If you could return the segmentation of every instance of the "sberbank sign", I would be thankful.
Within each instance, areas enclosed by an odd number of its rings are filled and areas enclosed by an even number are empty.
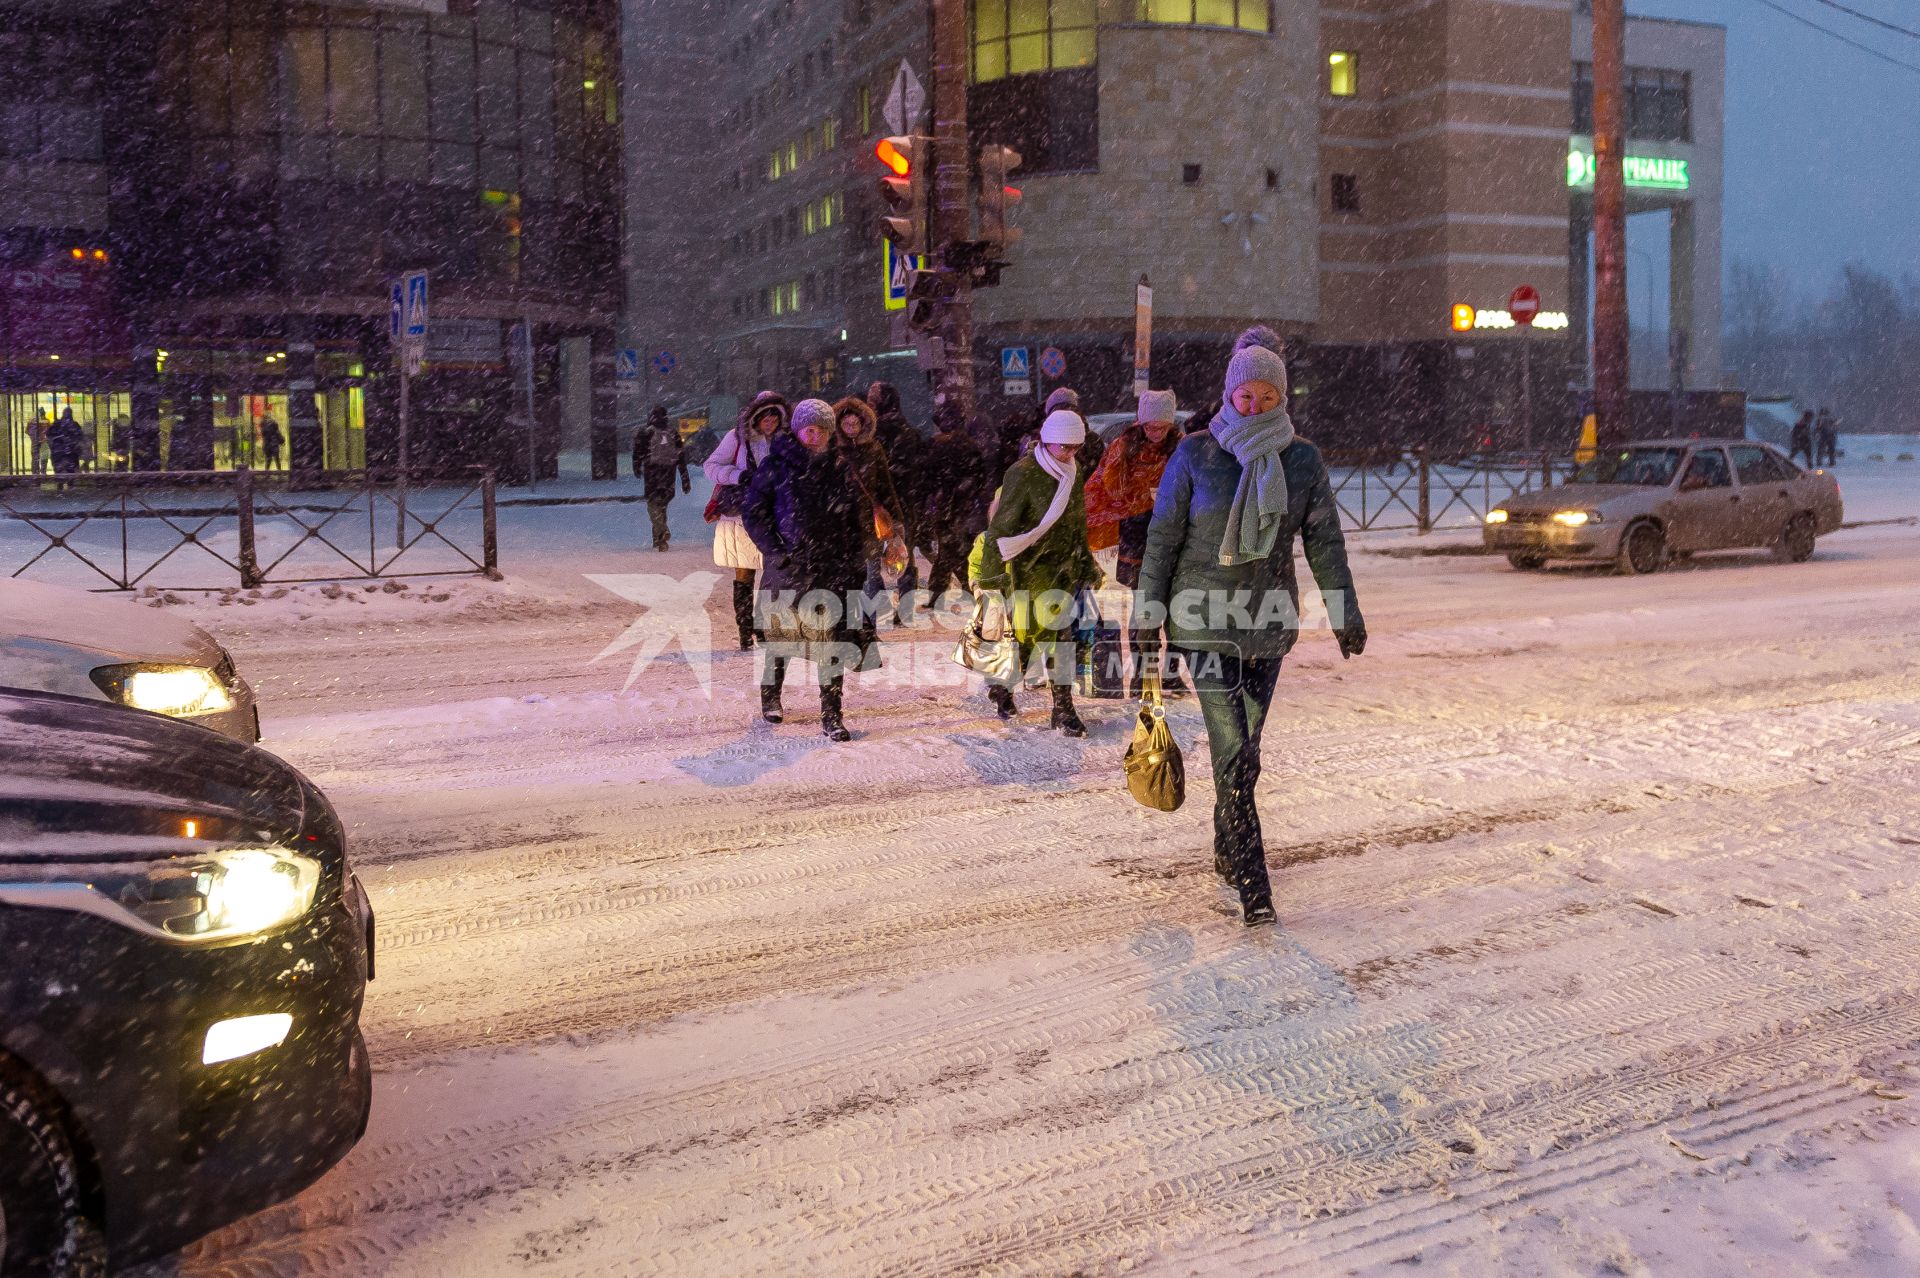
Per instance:
[[[1688,160],[1681,158],[1628,155],[1623,158],[1624,184],[1629,187],[1683,191],[1689,189]],[[1590,188],[1595,179],[1595,158],[1591,152],[1574,147],[1569,150],[1567,161],[1567,180],[1569,187]]]

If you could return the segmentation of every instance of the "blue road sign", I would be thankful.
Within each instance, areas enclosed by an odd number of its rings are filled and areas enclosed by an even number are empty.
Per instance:
[[[405,299],[404,312],[405,336],[413,340],[424,342],[428,327],[428,275],[425,271],[408,272],[404,279],[404,291]]]
[[[678,366],[677,358],[671,350],[663,349],[652,358],[652,367],[655,373],[662,376],[670,375]]]
[[[631,347],[617,350],[615,358],[615,375],[618,380],[637,380],[640,376],[640,361],[639,352]]]
[[[1059,379],[1066,373],[1066,358],[1059,348],[1050,346],[1043,351],[1040,358],[1040,369],[1048,378]]]
[[[1030,377],[1030,360],[1029,347],[1010,347],[1000,349],[1001,377],[1011,381]]]

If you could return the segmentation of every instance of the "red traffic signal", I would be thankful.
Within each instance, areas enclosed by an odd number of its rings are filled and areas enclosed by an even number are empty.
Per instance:
[[[927,252],[928,192],[928,162],[931,152],[931,138],[896,135],[883,138],[876,144],[874,154],[889,171],[880,178],[880,193],[890,215],[883,217],[883,233],[902,251],[911,255]]]

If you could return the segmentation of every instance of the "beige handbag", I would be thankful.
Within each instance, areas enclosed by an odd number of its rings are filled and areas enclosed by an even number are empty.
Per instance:
[[[1005,600],[997,591],[982,591],[977,594],[973,617],[957,644],[952,657],[956,663],[1003,686],[1012,687],[1020,673],[1018,647],[1007,618]]]
[[[1180,749],[1166,723],[1160,676],[1152,673],[1143,680],[1143,698],[1135,728],[1123,760],[1123,767],[1129,792],[1142,805],[1161,811],[1172,812],[1182,805],[1185,795],[1184,764]]]

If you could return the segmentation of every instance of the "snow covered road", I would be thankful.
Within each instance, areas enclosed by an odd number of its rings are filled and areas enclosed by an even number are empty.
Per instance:
[[[1211,874],[1204,735],[1189,701],[1171,713],[1189,760],[1189,806],[1170,816],[1135,807],[1118,781],[1127,708],[1092,702],[1086,742],[1045,733],[1037,709],[1011,729],[958,689],[850,686],[851,745],[821,740],[802,679],[777,730],[756,721],[748,657],[719,655],[710,700],[682,663],[656,664],[623,693],[626,660],[592,661],[636,612],[584,573],[700,570],[701,549],[637,554],[644,509],[623,506],[583,533],[579,509],[516,511],[503,554],[511,579],[387,595],[195,606],[259,688],[270,746],[310,773],[340,808],[381,917],[380,971],[364,1019],[377,1074],[373,1128],[349,1160],[292,1203],[221,1232],[167,1267],[184,1274],[1289,1273],[1547,1273],[1911,1273],[1920,1268],[1920,1153],[1905,1094],[1920,1078],[1920,529],[1895,523],[1836,534],[1806,566],[1731,555],[1644,580],[1573,571],[1517,575],[1496,558],[1419,556],[1417,538],[1353,540],[1373,646],[1345,665],[1324,633],[1307,637],[1281,680],[1261,794],[1282,928],[1247,932]],[[1914,514],[1902,479],[1866,514]]]

